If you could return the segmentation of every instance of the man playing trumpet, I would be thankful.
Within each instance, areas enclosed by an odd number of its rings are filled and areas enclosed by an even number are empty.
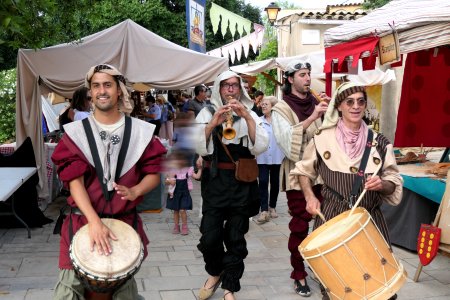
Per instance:
[[[235,162],[240,158],[251,158],[265,151],[268,146],[268,134],[262,126],[260,118],[251,110],[253,103],[243,85],[242,78],[232,71],[225,71],[215,80],[211,98],[211,107],[207,107],[201,110],[196,119],[199,124],[199,137],[197,145],[197,153],[203,157],[204,167],[201,182],[201,194],[203,199],[202,218],[200,229],[202,235],[197,247],[202,252],[209,277],[199,292],[199,299],[209,299],[221,283],[224,290],[224,299],[228,300],[235,299],[233,293],[240,291],[240,280],[244,271],[244,260],[248,253],[246,245],[245,235],[249,228],[249,217],[256,215],[259,210],[259,197],[257,181],[249,182],[238,181],[235,177],[235,165],[225,152],[225,146]],[[234,119],[231,126],[230,121],[227,130],[234,133],[225,138],[223,133],[226,126],[226,120]]]

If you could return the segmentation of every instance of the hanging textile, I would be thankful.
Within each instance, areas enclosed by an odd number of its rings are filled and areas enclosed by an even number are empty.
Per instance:
[[[346,57],[351,56],[353,57],[353,67],[356,67],[359,60],[364,52],[368,51],[372,54],[379,41],[379,37],[375,36],[370,36],[328,47],[325,48],[325,59],[324,72],[327,73],[331,72],[331,63],[334,59],[338,59],[338,68],[336,71],[340,72],[344,72],[342,68],[345,68]],[[369,61],[366,65],[366,67],[371,64]]]
[[[429,147],[449,147],[450,141],[450,49],[446,46],[436,48],[428,49],[410,53],[407,55],[403,80],[401,97],[397,120],[397,125],[394,146],[401,147],[422,146]]]
[[[215,34],[217,33],[220,20],[220,16],[222,16],[221,30],[222,36],[225,36],[227,29],[229,23],[229,28],[233,38],[237,30],[240,36],[242,37],[244,29],[247,34],[250,34],[251,26],[252,22],[230,11],[229,11],[214,3],[212,3],[210,11],[210,17],[213,29],[213,33]]]
[[[208,55],[219,57],[228,57],[229,54],[233,63],[235,59],[241,60],[242,55],[242,51],[246,59],[248,57],[250,45],[252,46],[255,54],[258,48],[261,47],[263,41],[265,30],[264,26],[259,24],[253,23],[254,32],[228,44],[216,49],[207,52]]]

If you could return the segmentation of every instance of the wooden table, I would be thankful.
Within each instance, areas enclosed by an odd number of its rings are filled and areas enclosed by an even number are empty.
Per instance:
[[[432,224],[444,193],[446,183],[444,179],[440,179],[431,174],[427,173],[435,163],[428,162],[423,164],[400,165],[399,170],[404,180],[402,202],[397,206],[391,206],[385,203],[380,207],[387,223],[392,244],[403,247],[412,251],[416,251],[417,245],[417,240],[421,224]]]
[[[51,162],[51,157],[56,147],[57,143],[44,143],[44,154],[46,158],[45,162],[42,163],[42,168],[46,169],[47,179],[47,187],[38,188],[39,205],[41,210],[43,210],[56,198],[60,191],[62,185],[59,180],[56,174],[56,168],[52,161]],[[9,155],[14,153],[16,149],[16,142],[13,143],[0,145],[0,153],[5,155]]]
[[[37,169],[34,167],[19,167],[13,168],[5,167],[7,168],[2,167],[0,170],[0,201],[5,201],[12,196],[11,207],[11,212],[0,213],[0,215],[13,215],[23,224],[24,224],[28,232],[28,238],[31,238],[31,233],[29,228],[27,224],[16,214],[14,206],[14,192],[34,174],[36,173]]]

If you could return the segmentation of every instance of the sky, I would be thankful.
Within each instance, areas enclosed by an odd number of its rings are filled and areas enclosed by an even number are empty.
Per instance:
[[[314,1],[308,0],[288,0],[288,2],[295,5],[305,9],[314,8],[325,8],[327,4],[338,4],[353,3],[362,2],[362,0],[361,1],[357,0],[312,0]],[[263,9],[268,6],[271,2],[276,2],[273,0],[244,0],[245,3],[253,5],[253,6],[261,8],[261,10],[265,10]]]

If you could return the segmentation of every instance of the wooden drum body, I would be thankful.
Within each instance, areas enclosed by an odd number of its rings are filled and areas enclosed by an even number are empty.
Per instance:
[[[345,212],[328,221],[310,234],[299,246],[299,251],[326,289],[331,299],[343,299],[347,300],[358,299],[378,299],[383,300],[387,299],[396,293],[404,283],[406,279],[406,272],[401,263],[397,261],[387,243],[365,209],[358,207],[348,219],[350,211]]]
[[[116,290],[136,273],[137,273],[143,260],[144,252],[143,246],[140,237],[134,229],[129,225],[119,220],[103,218],[102,221],[115,235],[119,239],[116,241],[110,240],[112,247],[112,254],[108,255],[99,255],[95,245],[93,252],[89,251],[90,244],[87,224],[80,228],[74,236],[70,248],[70,256],[74,269],[84,286],[88,289],[97,293],[110,293]]]

